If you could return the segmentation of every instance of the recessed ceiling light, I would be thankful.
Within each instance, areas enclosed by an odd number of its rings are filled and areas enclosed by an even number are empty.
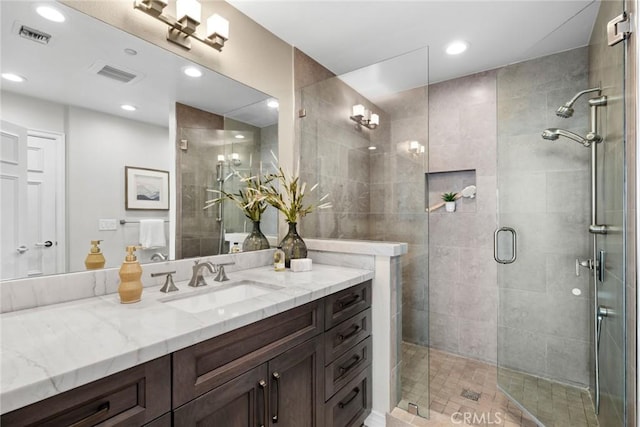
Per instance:
[[[63,22],[66,20],[65,16],[58,10],[50,6],[43,6],[36,7],[36,12],[41,16],[46,19],[53,22],[59,22],[57,23]]]
[[[462,53],[467,50],[469,44],[463,41],[454,41],[447,45],[446,49],[446,53],[450,55],[457,55]]]
[[[134,106],[129,104],[123,104],[122,106],[121,104],[121,109],[125,110],[126,111],[135,111],[138,109]]]
[[[183,70],[184,74],[190,77],[201,77],[202,75],[202,71],[199,69],[195,67],[188,67]]]
[[[239,139],[244,139],[245,137],[244,135],[240,134],[234,136],[236,137],[234,138]]]
[[[125,48],[124,51],[127,54],[133,56],[137,55],[138,52],[135,50],[131,48]]]
[[[279,102],[276,100],[270,100],[269,102],[268,100],[267,106],[271,108],[278,108],[279,106]]]
[[[13,82],[24,82],[26,79],[23,77],[19,75],[11,73],[2,73],[2,75],[1,75],[3,79]]]

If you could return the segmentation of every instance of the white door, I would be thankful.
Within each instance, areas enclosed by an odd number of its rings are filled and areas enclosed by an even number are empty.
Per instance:
[[[30,248],[27,239],[27,129],[2,121],[0,125],[0,230],[0,279],[27,277],[28,265],[27,254]]]
[[[44,133],[28,132],[28,156],[27,200],[28,212],[27,241],[31,245],[27,253],[28,265],[28,277],[58,273],[58,259],[60,255],[60,248],[58,244],[56,199],[58,200],[56,180],[58,176],[57,169],[57,144],[59,140],[59,136]]]

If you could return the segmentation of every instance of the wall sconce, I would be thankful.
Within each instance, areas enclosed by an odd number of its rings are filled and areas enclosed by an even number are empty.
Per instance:
[[[238,153],[232,153],[230,157],[230,159],[231,163],[235,166],[239,166],[241,164],[240,157]]]
[[[190,38],[193,38],[216,49],[216,50],[221,51],[229,36],[229,22],[224,18],[218,14],[214,14],[207,19],[206,37],[202,37],[196,33],[197,28],[200,24],[201,16],[201,4],[196,0],[176,0],[176,18],[164,13],[164,8],[168,5],[168,0],[134,0],[134,8],[140,10],[153,17],[163,22],[169,26],[166,39],[187,49],[191,49]]]
[[[420,154],[426,153],[425,152],[425,146],[414,140],[415,141],[409,141],[409,145],[408,152],[414,157]]]
[[[371,112],[371,111],[366,109],[363,105],[357,104],[352,107],[352,114],[349,118],[354,121],[360,125],[366,127],[370,129],[375,129],[379,124],[379,115]]]

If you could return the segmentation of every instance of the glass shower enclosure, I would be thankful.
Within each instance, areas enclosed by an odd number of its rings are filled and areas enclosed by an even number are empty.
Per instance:
[[[498,226],[495,235],[495,258],[498,263],[498,385],[519,408],[543,425],[625,425],[625,198],[625,138],[624,107],[625,42],[608,47],[606,29],[607,22],[624,11],[624,0],[602,2],[589,46],[499,70],[498,77]],[[513,78],[517,73],[531,75],[528,79]]]

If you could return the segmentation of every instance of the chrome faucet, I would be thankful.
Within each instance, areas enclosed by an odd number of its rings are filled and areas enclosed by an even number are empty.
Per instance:
[[[216,266],[210,262],[205,262],[201,263],[198,259],[194,263],[192,276],[187,286],[196,287],[208,285],[202,275],[202,269],[205,268],[211,273],[217,272]]]
[[[168,258],[168,256],[159,252],[153,253],[150,259],[152,261],[166,261]]]

